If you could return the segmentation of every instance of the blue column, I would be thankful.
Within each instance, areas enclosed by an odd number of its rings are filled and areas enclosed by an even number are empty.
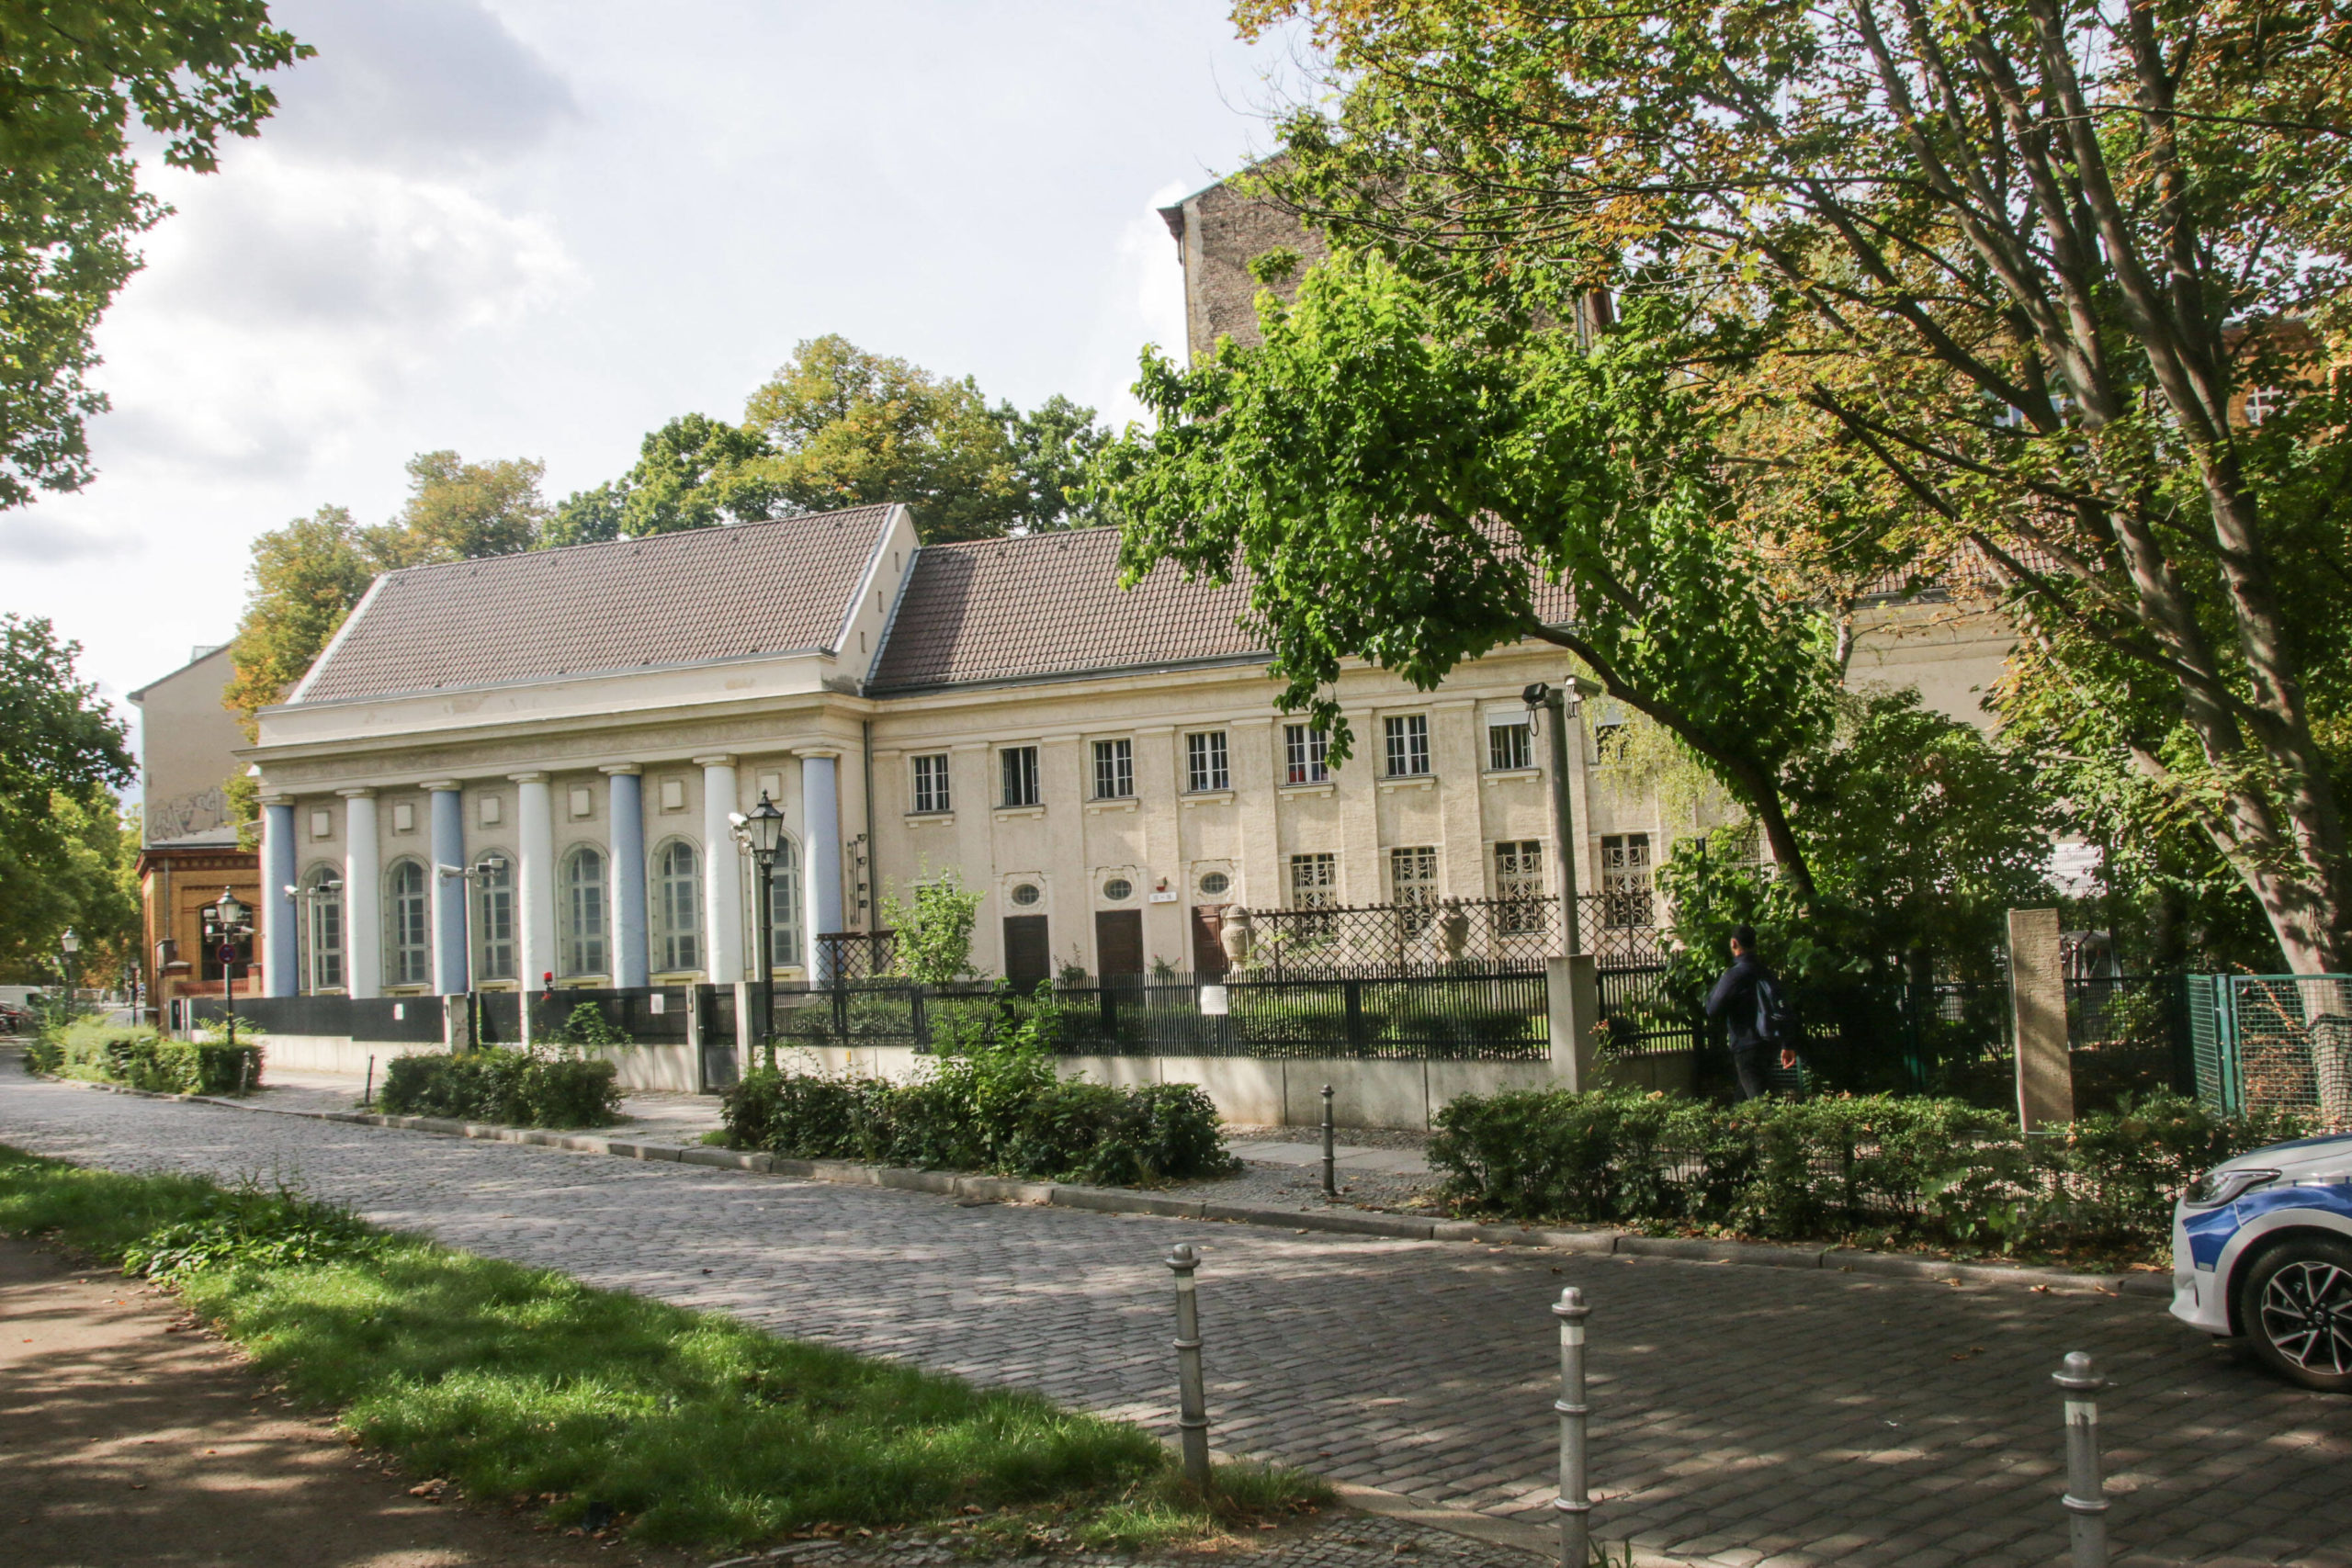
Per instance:
[[[806,820],[808,937],[810,946],[810,974],[818,984],[827,984],[832,979],[818,936],[842,931],[841,840],[835,751],[802,752],[802,804]]]
[[[613,954],[611,961],[615,986],[621,987],[644,987],[650,981],[648,939],[647,872],[640,773],[634,764],[608,767],[609,791]]]
[[[470,883],[463,875],[442,875],[441,867],[463,868],[466,863],[462,799],[457,784],[429,784],[433,902],[433,973],[435,992],[446,996],[469,990],[469,956],[465,950]]]
[[[264,993],[274,998],[299,994],[299,913],[295,898],[287,891],[296,882],[296,848],[294,835],[294,807],[290,802],[266,802],[263,807],[262,888],[258,903],[263,928]]]

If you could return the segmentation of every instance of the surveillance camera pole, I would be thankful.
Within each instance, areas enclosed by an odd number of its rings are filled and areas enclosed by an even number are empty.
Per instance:
[[[1558,866],[1557,875],[1566,953],[1572,955],[1581,953],[1581,923],[1578,911],[1568,742],[1569,697],[1575,687],[1572,682],[1558,686],[1538,682],[1527,687],[1521,696],[1531,710],[1541,707],[1547,713],[1551,781]]]

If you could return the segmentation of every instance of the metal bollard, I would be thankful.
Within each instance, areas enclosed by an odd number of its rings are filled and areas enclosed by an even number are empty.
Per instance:
[[[1323,1195],[1329,1200],[1336,1196],[1335,1156],[1334,1089],[1328,1083],[1321,1089],[1322,1112],[1321,1126],[1321,1184]]]
[[[368,1060],[367,1076],[363,1091],[362,1109],[372,1109],[372,1080],[376,1059],[372,1054]]]
[[[1559,1416],[1559,1495],[1555,1505],[1560,1518],[1560,1561],[1563,1568],[1589,1568],[1589,1500],[1587,1478],[1587,1427],[1589,1407],[1585,1403],[1585,1323],[1590,1313],[1578,1288],[1566,1286],[1551,1310],[1560,1321],[1561,1397],[1554,1405]]]
[[[2098,1429],[2097,1393],[2106,1382],[2097,1374],[2093,1359],[2084,1352],[2067,1353],[2062,1369],[2052,1379],[2065,1391],[2064,1408],[2067,1452],[2067,1490],[2062,1504],[2070,1515],[2073,1568],[2106,1568],[2109,1559],[2105,1514],[2110,1506],[2104,1494]]]
[[[1194,1275],[1199,1260],[1191,1244],[1172,1246],[1164,1260],[1175,1275],[1177,1294],[1177,1336],[1173,1342],[1178,1354],[1180,1390],[1180,1426],[1183,1465],[1187,1479],[1205,1498],[1210,1487],[1210,1458]]]

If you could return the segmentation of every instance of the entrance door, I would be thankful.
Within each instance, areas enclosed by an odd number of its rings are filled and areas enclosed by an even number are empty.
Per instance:
[[[1042,915],[1005,916],[1003,923],[1005,976],[1014,989],[1023,994],[1031,993],[1050,976],[1050,953],[1046,917]]]
[[[1099,910],[1095,916],[1099,973],[1102,978],[1142,975],[1145,968],[1141,910]]]
[[[1221,976],[1227,972],[1227,963],[1221,941],[1224,905],[1202,905],[1193,907],[1193,958],[1194,973],[1200,976]]]

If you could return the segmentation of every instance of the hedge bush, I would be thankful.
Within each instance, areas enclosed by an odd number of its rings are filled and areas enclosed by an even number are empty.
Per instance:
[[[93,1081],[113,1082],[154,1092],[222,1094],[261,1085],[264,1052],[257,1043],[243,1043],[233,1047],[212,1042],[186,1043],[162,1038],[153,1029],[86,1018],[48,1027],[26,1046],[28,1066],[37,1072]]]
[[[2014,1116],[1954,1100],[1883,1095],[1791,1101],[1770,1098],[1734,1107],[1618,1088],[1592,1092],[1519,1091],[1455,1100],[1439,1114],[1428,1158],[1446,1178],[1443,1195],[1464,1210],[1513,1219],[1714,1229],[1775,1240],[1841,1240],[1860,1235],[2004,1251],[2146,1251],[2168,1239],[2174,1195],[2214,1162],[2302,1134],[2299,1122],[2280,1111],[2218,1118],[2192,1100],[2168,1092],[2077,1120],[2064,1135],[2022,1137]]]
[[[839,1158],[911,1167],[976,1170],[1119,1186],[1221,1174],[1237,1165],[1225,1147],[1214,1104],[1193,1085],[1159,1085],[1122,1088],[1060,1077],[1036,1027],[1026,1025],[1003,1045],[978,1044],[961,1055],[940,1058],[929,1077],[901,1084],[864,1077],[758,1071],[746,1076],[724,1099],[722,1112],[731,1145],[797,1158]]]
[[[512,1125],[560,1128],[607,1125],[620,1119],[620,1098],[615,1065],[608,1060],[543,1055],[512,1048],[486,1047],[452,1055],[417,1054],[392,1058],[378,1094],[379,1108],[388,1114],[432,1116]]]

